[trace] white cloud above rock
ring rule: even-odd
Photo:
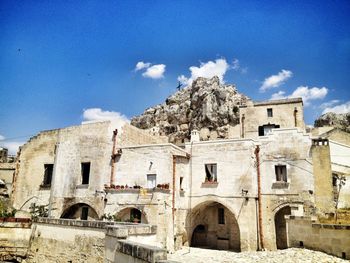
[[[144,73],[143,71],[142,76],[146,78],[157,79],[164,78],[165,68],[166,70],[166,65],[164,64],[157,64],[153,65],[149,62],[138,61],[136,65],[134,70],[137,71],[144,70]]]
[[[285,98],[294,98],[301,97],[303,100],[305,106],[306,106],[310,105],[310,101],[323,99],[327,94],[329,90],[325,87],[320,88],[316,87],[309,88],[308,86],[300,86],[294,90],[291,95],[286,95],[284,91],[280,91],[271,95],[271,100],[273,100]]]
[[[350,113],[350,101],[348,101],[342,104],[336,105],[332,107],[332,106],[327,107],[323,110],[322,114],[324,114],[329,112],[333,112],[339,114]]]
[[[292,71],[288,70],[282,69],[278,74],[269,76],[270,77],[265,78],[265,79],[262,85],[259,90],[261,91],[259,92],[264,92],[269,89],[278,87],[285,83],[285,81],[292,77],[293,74]]]
[[[162,64],[156,64],[158,65],[154,65],[147,68],[146,71],[141,75],[147,78],[156,79],[164,78],[164,76],[166,65]]]
[[[182,84],[186,85],[190,85],[193,81],[194,80],[199,77],[211,78],[214,76],[218,76],[220,82],[224,83],[224,77],[227,71],[229,70],[230,66],[224,58],[219,58],[221,59],[216,59],[215,61],[201,62],[199,67],[197,66],[193,66],[189,67],[190,73],[191,71],[191,76],[189,77],[184,76],[186,75],[181,75],[177,78]]]
[[[119,128],[123,126],[125,123],[129,123],[130,121],[126,116],[118,112],[112,111],[105,111],[100,108],[87,108],[89,109],[84,109],[83,114],[83,124],[86,123],[104,121],[111,121],[113,127]]]

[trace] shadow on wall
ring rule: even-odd
[[[61,218],[69,219],[84,220],[98,220],[99,218],[97,213],[92,207],[87,204],[83,203],[78,203],[74,205],[73,205],[68,208],[62,213]]]

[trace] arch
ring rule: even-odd
[[[196,206],[188,215],[186,221],[189,245],[195,247],[203,247],[211,249],[215,249],[230,250],[239,252],[241,250],[240,245],[240,231],[238,223],[234,214],[229,208],[217,201],[206,201]]]
[[[287,240],[287,233],[285,216],[291,214],[291,206],[287,205],[285,205],[276,212],[274,217],[275,231],[276,241],[276,245],[277,249],[285,249],[288,247]]]
[[[64,210],[64,211],[61,216],[61,218],[71,219],[90,220],[98,220],[99,218],[98,214],[97,214],[96,210],[89,205],[85,203],[77,203],[73,205]]]
[[[128,222],[139,223],[143,223],[147,224],[148,222],[146,215],[146,214],[139,209],[135,207],[125,207],[116,213],[116,218],[120,219],[121,221]]]

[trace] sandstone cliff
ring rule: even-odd
[[[339,128],[347,132],[350,132],[350,113],[342,114],[338,114],[331,112],[324,114],[317,119],[315,121],[314,126],[317,127],[322,127],[329,126]]]
[[[142,115],[135,117],[131,120],[131,124],[142,129],[148,129],[151,133],[168,136],[170,142],[179,144],[189,140],[191,131],[195,129],[199,131],[201,139],[204,140],[219,138],[228,138],[233,137],[234,130],[237,129],[239,121],[239,106],[246,103],[249,98],[244,95],[239,93],[234,85],[221,84],[218,77],[214,77],[210,79],[200,78],[193,81],[192,85],[178,91],[166,99],[164,103],[147,109]]]

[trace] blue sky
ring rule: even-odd
[[[350,108],[350,1],[256,1],[71,1],[12,1],[1,0],[0,5],[0,138],[0,144],[12,148],[39,131],[80,124],[83,120],[122,114],[128,118],[141,113],[146,108],[164,101],[166,97],[175,91],[179,77],[184,83],[199,75],[208,76],[217,73],[227,83],[235,83],[239,91],[256,100],[295,96],[303,96],[306,101],[305,120],[307,124],[312,124],[315,118],[326,111],[347,112]],[[144,62],[139,65],[140,70],[134,70],[138,62]],[[83,115],[89,110],[90,116]]]

